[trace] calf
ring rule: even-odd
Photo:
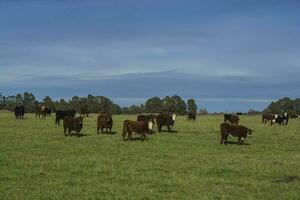
[[[171,127],[173,127],[176,119],[176,114],[174,113],[162,113],[158,115],[157,114],[156,121],[158,129],[158,132],[161,132],[162,126],[167,126],[168,130],[168,132],[171,132]]]
[[[24,119],[25,107],[23,106],[16,106],[14,109],[15,118],[18,119]]]
[[[113,133],[110,131],[112,130],[113,122],[112,117],[108,115],[99,115],[97,119],[97,132],[99,135],[99,131],[101,128],[101,133],[103,133],[103,129],[105,128],[106,130],[106,132],[107,134],[109,129],[109,133]]]
[[[290,116],[286,113],[282,114],[284,115],[280,115],[276,118],[275,123],[278,123],[280,125],[288,125],[289,117]]]
[[[196,119],[197,114],[195,112],[191,112],[187,114],[187,121],[193,121],[191,120],[195,121]]]
[[[250,129],[244,126],[228,124],[229,123],[223,123],[220,125],[220,129],[221,139],[220,144],[221,144],[225,143],[223,144],[227,145],[227,140],[229,135],[231,135],[234,137],[238,137],[238,144],[242,144],[244,140],[247,136],[248,134],[251,135],[253,131],[253,130]]]
[[[56,112],[56,116],[55,123],[56,124],[60,125],[60,120],[62,120],[67,116],[75,117],[76,113],[76,110],[63,110],[65,111],[61,110],[57,110]]]
[[[67,131],[68,129],[68,134],[72,136],[71,131],[75,131],[75,134],[76,132],[77,136],[79,136],[79,132],[80,132],[83,126],[83,117],[76,117],[66,116],[65,118],[64,116],[63,123],[64,131],[64,135],[67,136]]]
[[[224,122],[228,122],[228,120],[231,124],[238,125],[239,121],[239,119],[238,115],[234,114],[224,114]]]
[[[126,140],[126,134],[131,141],[132,139],[132,137],[131,136],[133,132],[140,134],[141,134],[141,136],[142,140],[146,139],[146,134],[151,132],[150,131],[152,130],[153,124],[150,120],[148,123],[144,121],[137,121],[125,120],[123,124],[123,132],[122,136],[124,141]]]

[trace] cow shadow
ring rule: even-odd
[[[178,133],[178,131],[174,130],[169,130],[171,131],[165,130],[161,130],[161,132],[156,131],[159,133]]]
[[[83,137],[90,136],[90,135],[82,133],[76,134],[76,133],[71,135],[67,135],[73,137],[79,137],[77,138]]]
[[[247,143],[240,144],[237,142],[231,141],[227,141],[227,144],[229,144],[242,145],[240,146],[246,145],[247,146],[251,144]]]
[[[117,134],[117,131],[107,132],[108,133],[104,132],[102,133],[100,130],[99,134],[97,132],[97,135],[109,135],[113,135]]]
[[[148,141],[149,140],[148,136],[147,138],[137,137],[133,137],[130,139],[131,138],[127,138],[123,141],[132,141],[130,142],[137,141],[142,141],[140,142]]]

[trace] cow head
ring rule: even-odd
[[[152,131],[154,124],[151,120],[148,122],[148,127],[150,131]]]

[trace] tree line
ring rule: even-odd
[[[263,110],[263,113],[273,113],[282,114],[286,112],[292,115],[300,115],[300,98],[293,99],[287,98],[289,97],[285,97],[276,101],[271,102],[267,108]]]
[[[185,115],[189,112],[197,113],[197,105],[194,99],[188,99],[186,103],[181,97],[177,95],[171,96],[167,96],[163,98],[153,97],[147,100],[144,104],[138,105],[133,105],[129,107],[122,107],[115,103],[110,99],[106,97],[102,96],[97,96],[89,95],[85,97],[74,96],[70,99],[66,100],[62,98],[58,100],[53,100],[51,97],[47,96],[42,99],[42,101],[38,101],[32,93],[28,92],[24,92],[23,94],[18,93],[17,95],[5,96],[0,93],[0,110],[6,110],[13,111],[15,106],[21,105],[25,105],[26,112],[31,113],[35,112],[36,108],[39,106],[45,106],[54,110],[60,110],[75,109],[78,113],[83,108],[87,109],[91,112],[96,113],[119,114],[131,114],[150,113],[173,112],[181,115]]]

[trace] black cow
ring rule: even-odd
[[[288,125],[289,117],[290,116],[286,113],[282,114],[284,115],[280,115],[276,118],[275,123],[278,123],[280,125]]]
[[[198,115],[194,112],[191,112],[187,114],[187,121],[193,121],[191,120],[195,121],[197,116]]]
[[[167,126],[168,130],[168,132],[171,132],[171,127],[173,127],[176,119],[176,114],[174,113],[162,113],[158,115],[157,114],[156,121],[158,129],[158,133],[159,131],[160,133],[163,126]]]
[[[224,114],[224,122],[228,122],[228,121],[232,124],[238,125],[239,121],[239,119],[238,115],[234,114]]]
[[[67,116],[75,117],[76,113],[76,110],[58,110],[56,111],[56,115],[55,124],[61,125],[60,124],[60,120],[62,120]]]
[[[16,106],[14,109],[15,118],[18,119],[24,119],[25,107],[23,106]]]

